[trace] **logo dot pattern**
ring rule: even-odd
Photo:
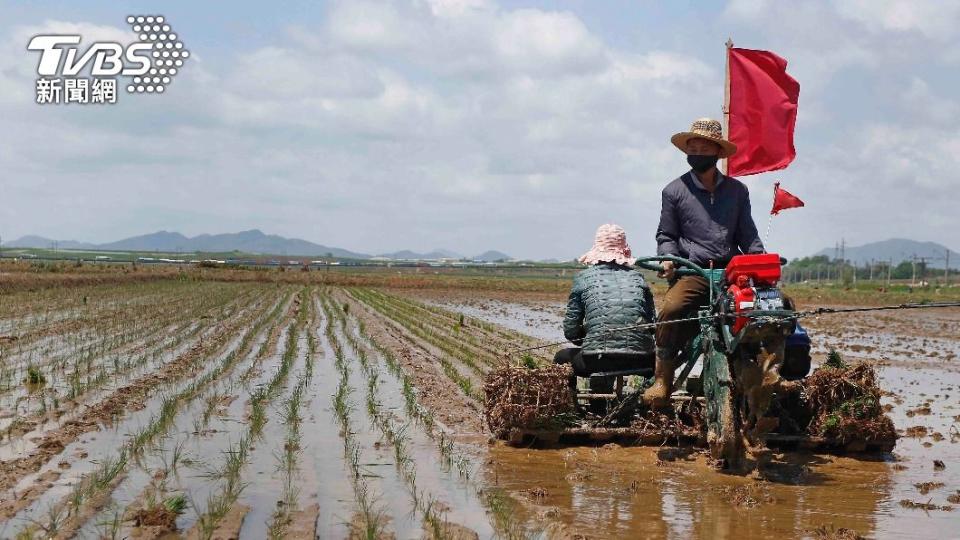
[[[153,50],[151,54],[151,66],[147,73],[140,76],[132,77],[132,84],[128,84],[126,88],[129,93],[163,93],[184,62],[190,55],[189,51],[185,49],[177,34],[173,33],[171,25],[165,22],[165,18],[161,16],[132,15],[125,18],[141,42],[152,44]]]

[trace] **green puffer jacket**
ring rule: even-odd
[[[631,268],[611,263],[600,263],[578,273],[574,279],[572,290],[570,294],[564,324],[565,338],[579,345],[581,339],[584,353],[605,352],[627,352],[652,354],[655,348],[652,329],[638,329],[603,334],[607,329],[654,321],[655,311],[653,296],[641,273]]]

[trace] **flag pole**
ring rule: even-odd
[[[764,247],[769,253],[769,249],[767,249],[767,241],[768,241],[772,226],[772,219],[774,215],[774,212],[772,208],[768,218],[768,222],[765,234],[763,240]],[[776,208],[777,193],[780,183],[775,181],[774,185],[773,200],[773,208]]]
[[[723,135],[730,141],[729,125],[730,105],[730,68],[729,64],[730,50],[734,45],[731,38],[726,41],[725,70],[724,95],[723,109],[722,107],[723,117]],[[728,158],[724,158],[722,166],[722,172],[726,175],[729,169]]]
[[[767,252],[769,252],[769,249],[767,245],[771,231],[772,221],[774,215],[771,211],[768,218],[768,222],[766,230],[763,241],[764,247]]]

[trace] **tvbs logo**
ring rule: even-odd
[[[190,54],[163,16],[128,16],[126,20],[138,37],[138,41],[125,45],[114,42],[94,42],[81,52],[82,35],[36,35],[29,42],[26,49],[40,52],[37,86],[37,104],[115,103],[117,98],[117,77],[125,77],[127,93],[163,93],[184,64]],[[88,71],[90,78],[78,76]]]

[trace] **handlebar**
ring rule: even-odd
[[[705,269],[687,259],[679,257],[667,255],[662,256],[642,257],[636,259],[634,266],[640,268],[660,272],[662,268],[659,262],[668,261],[674,262],[677,267],[675,271],[675,276],[698,276],[704,279],[708,284],[710,293],[709,300],[711,305],[719,293],[719,288]]]
[[[694,275],[702,277],[710,282],[710,277],[703,268],[689,260],[680,257],[666,255],[662,256],[657,256],[637,258],[635,264],[636,267],[659,272],[663,270],[659,262],[668,261],[674,262],[677,267],[675,274],[679,276]]]

